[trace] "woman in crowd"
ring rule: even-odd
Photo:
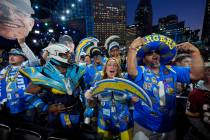
[[[102,135],[103,139],[112,139],[117,137],[121,139],[122,140],[127,140],[131,139],[132,118],[132,116],[129,110],[129,106],[133,98],[130,94],[121,93],[117,91],[110,90],[95,96],[92,95],[92,88],[86,92],[85,95],[86,98],[93,101],[97,99],[98,103],[95,107],[95,109],[97,105],[98,113],[97,112],[98,117],[98,121],[97,125],[99,134]],[[109,58],[106,63],[104,67],[103,74],[103,79],[112,79],[115,77],[122,77],[121,74],[121,70],[120,66],[118,62],[115,58]]]

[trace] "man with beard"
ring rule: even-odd
[[[1,115],[6,121],[7,122],[16,124],[21,122],[24,121],[32,122],[34,121],[35,109],[34,109],[37,104],[39,104],[43,101],[39,100],[39,98],[29,94],[25,94],[24,91],[28,85],[29,81],[29,79],[25,77],[20,74],[19,69],[20,69],[29,65],[34,60],[32,56],[34,55],[30,53],[32,51],[27,47],[22,50],[26,51],[30,50],[28,54],[28,52],[25,54],[21,49],[17,48],[13,48],[9,53],[9,65],[0,71],[0,105],[6,107],[2,109],[5,109],[7,114]],[[32,103],[27,102],[27,98],[31,98],[32,97],[34,98],[34,102]],[[29,59],[26,61],[24,60]],[[16,119],[16,122],[12,122],[15,121]]]
[[[179,67],[167,65],[175,56],[177,51],[176,47],[176,43],[171,39],[167,37],[162,35],[153,34],[142,38],[138,38],[134,40],[131,44],[129,48],[128,55],[128,73],[133,81],[144,89],[150,97],[152,101],[153,105],[153,109],[151,109],[139,101],[140,102],[135,103],[134,116],[135,123],[134,128],[134,140],[144,140],[153,139],[164,140],[168,139],[172,140],[175,139],[175,131],[176,97],[176,82],[190,83],[190,80],[198,80],[202,78],[203,74],[203,61],[200,54],[199,50],[193,45],[189,43],[184,43],[177,45],[177,49],[182,49],[190,53],[192,57],[192,67]],[[143,64],[144,66],[136,66],[137,62],[136,53],[138,57],[138,64]]]

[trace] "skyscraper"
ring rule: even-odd
[[[125,34],[126,26],[126,22],[125,17],[126,13],[125,8],[126,10],[125,4],[125,0],[93,0],[93,4],[94,10],[93,9],[94,27],[94,33],[95,37],[99,39],[99,44],[103,45],[105,41],[109,36],[114,35],[119,35],[121,39],[121,43],[124,44],[125,44],[125,38],[126,38]]]
[[[125,18],[126,12],[126,7],[125,0],[60,0],[56,1],[56,5],[52,9],[50,5],[44,7],[49,13],[47,20],[44,21],[48,30],[50,28],[59,28],[58,33],[61,34],[68,34],[72,36],[74,40],[78,41],[83,38],[80,36],[91,36],[95,37],[99,39],[99,45],[103,45],[108,37],[112,35],[116,35],[120,36],[120,43],[125,46],[126,34],[126,22]],[[35,7],[38,2],[34,2]],[[37,9],[37,15],[40,13]],[[55,29],[54,30],[54,34],[55,33]],[[39,0],[32,0],[37,1]]]
[[[93,34],[93,14],[91,0],[59,0],[59,1],[54,12],[54,20],[57,21],[69,24],[69,26],[74,28],[76,29],[80,29],[80,31],[84,34],[88,36],[92,36]]]
[[[204,20],[203,25],[202,36],[202,40],[206,41],[209,46],[210,44],[210,0],[206,0],[206,6]]]
[[[156,33],[162,34],[167,36],[171,38],[177,42],[178,43],[184,42],[188,41],[195,42],[199,40],[199,38],[198,34],[200,30],[199,29],[195,30],[191,30],[190,27],[185,27],[185,22],[183,21],[179,21],[177,15],[168,15],[168,16],[160,18],[159,17],[158,24],[158,25],[153,26],[153,32]]]
[[[142,36],[142,37],[144,36],[152,33],[152,7],[151,0],[140,0],[138,6],[136,10],[135,20],[135,24],[138,26],[137,29],[137,36]]]
[[[137,27],[134,23],[133,25],[127,26],[126,29],[126,44],[128,47],[135,38],[136,40],[136,29]]]

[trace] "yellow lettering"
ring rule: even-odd
[[[165,42],[165,36],[160,35],[160,42]]]
[[[173,44],[171,44],[173,40],[172,40],[169,38],[168,37],[166,42],[165,42],[167,46],[169,46],[170,49],[172,45]]]
[[[146,41],[145,44],[146,44],[153,41],[151,37],[152,36],[147,36],[145,37]]]
[[[159,41],[159,35],[153,35],[153,40],[155,41]]]
[[[13,83],[12,82],[8,82],[7,86],[6,87],[6,91],[8,92],[12,92],[13,91],[11,87],[9,86]]]
[[[176,43],[173,41],[171,46],[169,46],[171,50],[172,49],[176,46]]]

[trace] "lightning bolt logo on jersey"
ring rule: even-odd
[[[1,103],[7,102],[7,106],[10,110],[11,113],[18,113],[23,111],[29,108],[32,108],[32,106],[27,106],[25,105],[24,96],[24,91],[30,80],[22,76],[19,72],[20,67],[17,67],[9,66],[7,67],[1,71],[1,83],[0,87]]]
[[[176,97],[175,92],[176,94],[175,86],[177,81],[179,82],[188,83],[190,82],[190,78],[189,74],[190,70],[189,68],[178,67],[174,66],[173,67],[169,66],[165,66],[161,65],[160,67],[160,71],[158,75],[154,74],[149,68],[145,66],[137,67],[138,73],[138,74],[134,82],[144,89],[149,97],[151,98],[153,106],[153,109],[149,108],[147,108],[149,107],[144,105],[144,103],[140,101],[135,104],[134,116],[134,120],[141,126],[152,131],[159,132],[159,133],[171,131],[174,127],[174,122],[176,110]]]

